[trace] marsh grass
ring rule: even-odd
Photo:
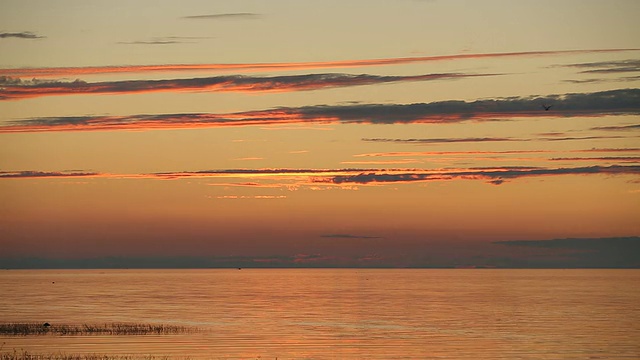
[[[64,336],[67,335],[170,335],[192,333],[198,330],[190,327],[162,324],[130,323],[83,324],[81,325],[63,324],[52,324],[49,326],[45,326],[41,323],[0,323],[0,336],[58,335]],[[5,360],[5,358],[0,358],[0,360]]]
[[[0,353],[0,360],[168,360],[171,358],[164,356],[157,357],[155,356],[116,355],[96,354],[66,354],[62,353],[44,354],[30,353],[26,351],[14,351],[10,353]]]

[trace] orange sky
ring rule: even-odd
[[[338,2],[295,4],[283,1],[238,3],[230,1],[156,5],[150,1],[105,3],[89,7],[73,0],[29,6],[13,0],[0,4],[0,96],[0,263],[12,266],[32,257],[59,261],[88,258],[152,258],[169,267],[175,257],[207,259],[209,266],[600,266],[615,263],[620,238],[634,238],[640,234],[640,122],[640,68],[636,2],[619,0],[603,3],[522,1],[517,3],[490,1],[482,3],[377,0],[350,7]],[[557,248],[557,238],[596,239],[598,248]],[[578,8],[581,12],[570,18],[557,15]],[[636,266],[625,258],[621,266]]]

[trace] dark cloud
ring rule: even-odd
[[[320,106],[304,109],[306,117],[312,117],[315,113],[338,118],[343,121],[377,123],[442,122],[458,122],[468,120],[480,120],[501,119],[515,117],[539,117],[548,116],[559,117],[590,116],[611,114],[640,113],[640,89],[622,89],[592,93],[578,93],[559,95],[520,97],[490,99],[467,102],[454,100],[437,102],[402,105],[386,104],[359,105],[338,107],[333,106]],[[543,104],[553,105],[550,111],[544,111]]]
[[[243,12],[239,13],[226,13],[214,14],[198,15],[186,16],[182,17],[183,19],[204,20],[232,20],[236,19],[240,20],[247,19],[256,19],[262,16],[260,15],[262,14]]]
[[[551,158],[550,161],[595,161],[616,162],[626,162],[624,163],[633,162],[640,162],[640,157],[565,157],[561,158]]]
[[[91,172],[84,172],[80,170],[79,171],[61,172],[55,172],[33,171],[27,171],[5,172],[7,171],[0,172],[0,178],[37,178],[74,177],[90,177],[99,176],[99,173]]]
[[[533,150],[513,150],[491,151],[465,150],[467,151],[421,151],[399,152],[385,152],[365,153],[353,155],[355,157],[404,157],[427,156],[438,156],[459,155],[463,156],[470,155],[474,156],[481,155],[500,155],[523,154],[556,153],[559,151],[535,149]],[[640,148],[593,148],[589,149],[566,150],[562,152],[575,153],[587,153],[600,152],[604,153],[611,152],[617,153],[622,152],[640,152]]]
[[[24,79],[6,76],[0,76],[0,100],[3,100],[1,93],[6,89],[14,88],[26,88],[38,86],[54,86],[57,84],[69,84],[66,86],[77,86],[81,84],[87,84],[87,83],[79,79],[72,81],[60,81],[41,79],[34,78],[32,79]]]
[[[560,66],[565,67],[583,69],[577,73],[581,74],[600,74],[604,75],[611,74],[617,74],[633,72],[640,72],[640,60],[633,59],[631,60],[611,61],[599,62],[583,63],[564,65]],[[574,79],[568,80],[564,80],[565,82],[579,84],[613,82],[626,82],[640,80],[640,76],[622,76],[624,77],[606,78]]]
[[[594,268],[640,268],[640,237],[632,236],[630,237],[600,238],[576,238],[545,240],[500,241],[493,244],[519,248],[528,248],[546,250],[548,254],[537,260],[531,258],[525,261],[520,261],[520,266],[545,267],[571,267]]]
[[[573,150],[568,152],[640,152],[640,148],[593,148],[591,149]]]
[[[168,45],[175,44],[194,43],[194,39],[195,40],[209,39],[209,37],[201,37],[179,36],[169,36],[165,37],[155,37],[148,40],[133,41],[127,42],[118,42],[118,44],[135,45]]]
[[[319,179],[318,182],[329,182],[337,184],[361,184],[384,183],[399,183],[433,181],[454,180],[460,179],[473,180],[484,180],[492,184],[497,185],[503,184],[506,180],[530,177],[566,175],[592,175],[596,174],[617,175],[640,175],[640,166],[633,166],[614,165],[610,166],[598,166],[567,168],[497,168],[482,170],[467,169],[459,171],[422,172],[410,171],[404,173],[377,171],[379,172],[370,172],[364,171],[358,174],[352,175],[337,175],[329,178]]]
[[[18,86],[23,85],[27,83],[26,81],[19,78],[15,78],[7,76],[0,76],[0,86]]]
[[[263,77],[259,77],[235,75],[200,78],[153,80],[132,80],[90,83],[78,80],[71,82],[50,81],[22,82],[14,78],[4,77],[3,86],[0,90],[0,100],[18,100],[37,97],[56,95],[101,94],[139,93],[165,91],[185,91],[244,92],[295,91],[305,91],[329,88],[368,85],[396,82],[453,79],[482,76],[492,76],[497,74],[471,74],[446,73],[442,74],[430,74],[411,76],[384,76],[364,74],[357,75],[347,74],[316,74]],[[139,44],[171,44],[180,42],[171,40],[167,41],[135,42]]]
[[[140,41],[122,42],[118,42],[118,44],[133,45],[162,45],[181,44],[186,42],[176,40],[172,40],[154,39],[155,40]]]
[[[640,76],[623,76],[625,77],[607,78],[601,78],[579,79],[575,79],[563,80],[563,82],[575,84],[595,84],[600,83],[623,82],[631,82],[640,80]]]
[[[592,93],[506,98],[471,101],[450,101],[410,104],[380,104],[328,105],[282,108],[226,114],[198,113],[113,116],[86,116],[35,118],[9,122],[0,127],[0,133],[15,132],[113,130],[171,129],[225,126],[255,126],[313,123],[407,124],[412,123],[435,124],[455,123],[472,120],[476,121],[530,117],[553,117],[560,118],[614,115],[640,114],[640,89],[623,89]],[[352,85],[359,81],[351,76],[323,79],[314,78],[306,82],[298,77],[282,77],[274,83],[274,77],[266,83],[256,83],[255,78],[244,79],[232,77],[232,85],[225,85],[220,78],[206,78],[219,87],[230,86],[235,88],[270,87],[274,89],[278,86],[303,88],[307,86],[337,86],[345,82]],[[100,83],[103,88],[87,90],[81,81],[74,85],[61,85],[61,91],[68,92],[77,87],[83,91],[104,91],[108,89],[117,90],[120,82]],[[552,141],[620,138],[615,136],[599,137],[551,138],[534,139]],[[180,85],[187,88],[189,81],[193,81],[192,87],[203,87],[202,79],[191,79]],[[157,87],[174,87],[174,83],[157,80]],[[553,104],[553,110],[545,111],[540,104]],[[150,85],[145,81],[139,85],[145,92]],[[51,91],[51,84],[41,84],[47,91]],[[5,86],[3,95],[8,95],[6,90],[19,88]],[[525,141],[506,138],[501,141]],[[127,91],[132,91],[132,84],[127,84]],[[39,84],[31,87],[37,90]],[[487,140],[501,138],[483,138]]]
[[[591,136],[579,137],[557,136],[547,136],[549,137],[527,138],[512,138],[508,137],[504,138],[489,137],[475,138],[418,138],[401,139],[379,138],[363,138],[362,141],[373,142],[386,142],[412,144],[425,144],[462,143],[500,142],[517,142],[540,141],[569,141],[590,140],[609,139],[628,138],[623,136]]]
[[[640,71],[640,60],[636,59],[628,59],[630,60],[611,61],[597,62],[562,65],[562,67],[567,67],[583,69],[580,73],[615,73],[632,72],[636,72]]]
[[[532,140],[541,141],[573,141],[590,140],[613,139],[617,139],[628,138],[630,137],[622,136],[594,136],[572,137],[568,137],[564,136],[566,137],[544,137],[532,139]]]
[[[325,234],[327,235],[322,235],[319,237],[326,238],[330,238],[349,239],[381,239],[381,237],[375,236],[364,236],[360,235],[344,234]]]
[[[45,38],[44,36],[40,36],[35,34],[31,32],[21,32],[13,33],[3,32],[1,33],[0,34],[0,38],[9,38],[30,39],[36,39]]]
[[[377,138],[363,138],[362,141],[373,142],[381,142],[404,143],[431,144],[451,143],[484,142],[495,142],[526,141],[530,141],[530,139],[512,138],[504,138],[486,137],[481,138],[423,138],[419,139],[415,138],[403,139]]]
[[[591,128],[591,130],[595,130],[616,131],[621,131],[636,130],[640,130],[640,124],[634,124],[630,125],[625,125],[605,126],[595,127]]]
[[[610,79],[603,79],[597,78],[599,79],[583,79],[577,80],[575,79],[563,80],[563,82],[574,84],[582,84],[599,83],[611,81]]]

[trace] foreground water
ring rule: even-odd
[[[194,359],[420,359],[640,359],[640,270],[398,270],[324,269],[226,270],[92,270],[0,271],[0,322],[92,323],[119,322],[161,323],[199,327],[203,331],[193,334],[150,336],[54,336],[0,337],[3,352],[23,349],[40,353],[58,352],[187,356]]]

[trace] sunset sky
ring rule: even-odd
[[[320,266],[370,267],[539,266],[640,266],[640,25],[640,2],[633,0],[510,1],[506,0],[346,0],[305,1],[265,0],[169,1],[2,0],[0,10],[0,266],[253,266],[257,267]]]

